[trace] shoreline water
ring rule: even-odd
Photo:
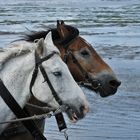
[[[109,98],[102,98],[91,92],[89,90],[83,89],[86,93],[91,107],[90,111],[86,118],[80,121],[76,124],[70,124],[67,119],[68,127],[68,132],[70,139],[75,140],[129,140],[140,140],[140,91],[140,29],[140,0],[96,0],[98,1],[90,0],[82,1],[70,0],[63,1],[61,0],[56,1],[36,0],[11,0],[0,0],[0,37],[1,47],[6,47],[10,42],[19,38],[21,34],[27,31],[26,27],[31,30],[42,30],[44,25],[51,27],[56,25],[56,20],[60,19],[65,20],[65,22],[78,28],[81,36],[85,38],[90,43],[91,43],[96,50],[101,56],[108,63],[118,76],[122,83],[117,93]],[[63,134],[59,133],[54,118],[46,120],[45,134],[48,139],[55,140],[59,140],[64,139]]]

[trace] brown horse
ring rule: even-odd
[[[71,26],[65,24],[64,21],[57,21],[57,28],[51,29],[48,31],[35,32],[30,34],[25,35],[25,40],[28,41],[33,42],[35,39],[44,38],[50,30],[52,31],[53,35],[53,39],[54,43],[58,48],[60,50],[62,59],[66,62],[75,80],[95,91],[101,95],[102,97],[106,97],[110,95],[112,95],[116,93],[118,87],[120,86],[121,82],[117,79],[115,74],[108,64],[105,63],[92,46],[88,43],[81,37],[79,35],[79,30]]]
[[[94,91],[98,93],[103,97],[107,97],[107,96],[115,94],[117,90],[121,83],[116,77],[114,73],[111,68],[107,65],[94,49],[94,48],[81,37],[79,35],[79,30],[71,26],[67,25],[62,21],[57,21],[57,28],[51,29],[46,31],[34,32],[25,36],[24,40],[32,42],[37,39],[44,38],[45,38],[47,34],[50,30],[52,31],[53,39],[54,43],[58,48],[60,50],[62,59],[66,62],[75,80],[80,83]],[[21,124],[15,124],[15,126],[11,124],[10,128],[5,131],[4,134],[15,131],[15,134],[7,136],[4,140],[22,140],[26,139],[28,140],[32,140],[31,136],[25,129]],[[33,107],[28,107],[31,113],[31,115],[45,113]],[[42,133],[44,130],[44,124],[45,124],[44,120],[40,120],[37,124],[39,128],[41,128]],[[34,99],[32,102],[34,104],[43,105]]]

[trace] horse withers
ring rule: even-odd
[[[89,106],[84,94],[72,77],[66,65],[60,57],[60,54],[57,48],[53,44],[51,34],[51,32],[49,32],[45,39],[40,39],[36,44],[32,43],[18,44],[11,48],[8,48],[0,54],[1,58],[1,62],[0,77],[3,82],[12,95],[21,107],[25,105],[31,96],[31,90],[35,98],[41,102],[48,104],[54,111],[60,107],[61,104],[66,106],[70,108],[64,111],[68,116],[71,121],[75,122],[78,120],[83,118],[89,110]],[[14,118],[14,114],[7,106],[4,101],[0,98],[1,105],[0,107],[1,113],[0,117],[0,121],[6,121]],[[32,88],[29,89],[32,77],[34,71],[34,67],[38,69],[38,72]],[[52,87],[50,89],[50,84],[45,81],[44,75],[42,72],[42,68],[50,80]],[[0,126],[0,134],[7,127],[7,123]],[[54,95],[52,91],[53,86],[56,95]],[[36,60],[38,56],[39,61]],[[59,102],[58,100],[59,97]]]

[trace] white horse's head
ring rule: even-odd
[[[84,94],[80,88],[74,80],[69,71],[65,63],[61,60],[59,51],[58,50],[54,45],[52,41],[52,40],[51,31],[46,37],[44,41],[44,39],[40,39],[36,44],[36,51],[40,58],[44,58],[54,52],[56,53],[48,60],[42,62],[42,65],[49,78],[50,81],[57,94],[57,95],[63,103],[63,104],[68,106],[70,109],[67,110],[66,113],[70,119],[74,122],[81,118],[83,118],[88,111],[89,110],[89,106]],[[55,109],[59,108],[60,105],[58,103],[54,97],[50,88],[47,82],[42,82],[45,80],[44,79],[41,72],[39,71],[38,75],[33,88],[33,92],[35,97],[41,101],[47,104]]]

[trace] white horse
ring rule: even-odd
[[[36,43],[29,43],[25,42],[25,44],[15,45],[13,47],[0,50],[0,78],[3,82],[12,95],[21,107],[24,107],[25,103],[29,100],[31,94],[29,88],[32,76],[33,71],[35,66],[35,51],[42,58],[47,56],[54,52],[56,53],[48,60],[42,62],[42,66],[43,66],[58,96],[62,101],[62,102],[70,107],[73,113],[66,112],[68,115],[69,119],[75,122],[79,119],[83,118],[89,110],[89,106],[84,94],[72,77],[65,63],[61,60],[59,51],[54,45],[52,41],[51,31],[46,37],[45,40],[41,39]],[[49,87],[47,82],[43,82],[44,79],[39,69],[39,71],[35,83],[32,90],[35,97],[42,102],[47,103],[50,107],[54,108],[54,110],[59,108],[60,106],[52,94],[52,92]],[[14,114],[12,112],[5,103],[0,96],[0,121],[6,121],[14,118]],[[6,124],[0,126],[0,133],[6,128]]]

